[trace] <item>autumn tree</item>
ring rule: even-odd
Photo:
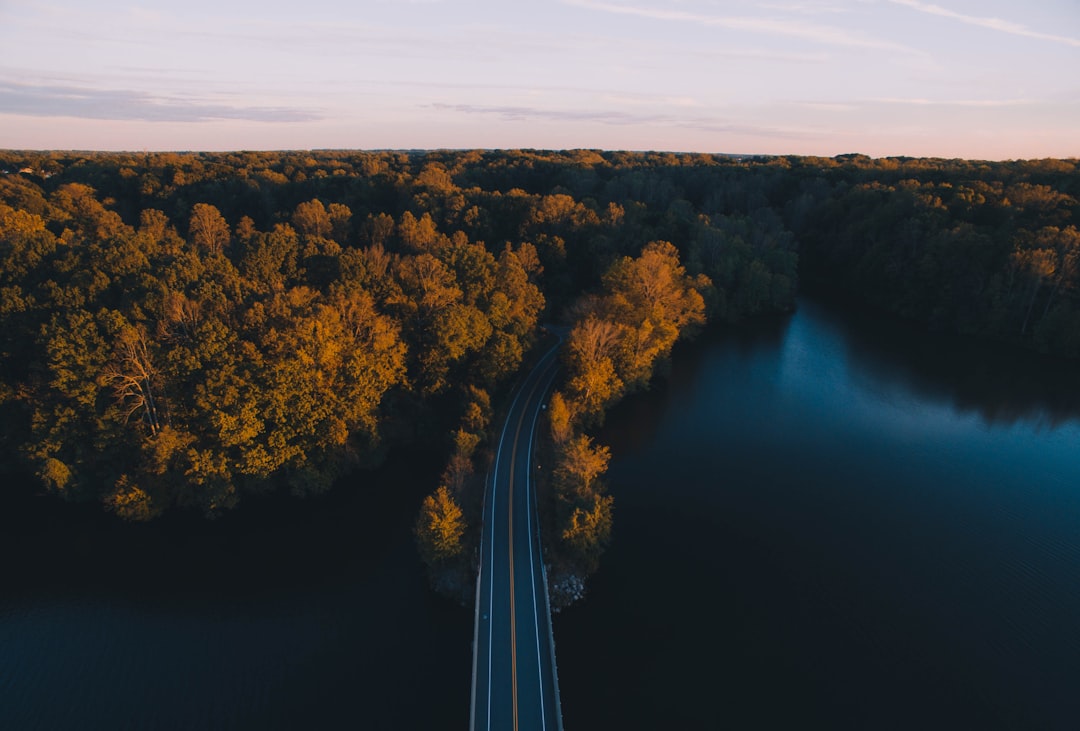
[[[145,331],[138,328],[126,327],[119,333],[114,355],[104,370],[101,377],[102,383],[111,388],[115,400],[124,415],[125,422],[136,415],[146,427],[150,436],[155,436],[164,425],[166,416],[163,402],[160,397],[159,386],[160,376],[154,365]]]
[[[442,237],[438,231],[434,221],[429,213],[425,213],[418,219],[409,211],[405,211],[397,224],[396,233],[406,251],[418,253],[430,250],[439,243]]]
[[[169,220],[165,213],[156,209],[144,209],[140,213],[139,233],[145,235],[152,241],[156,243],[164,241],[169,228]]]
[[[292,224],[301,235],[324,238],[330,237],[333,229],[331,218],[324,205],[318,198],[298,204],[291,218]]]
[[[660,358],[667,357],[676,340],[690,329],[702,326],[705,321],[705,304],[701,293],[711,284],[705,276],[690,278],[680,263],[678,252],[670,242],[657,241],[649,243],[637,258],[625,257],[615,263],[604,276],[605,308],[613,320],[623,325],[621,346],[617,357],[620,378],[631,387],[642,387],[651,376],[653,364]]]
[[[567,402],[560,391],[554,391],[550,397],[547,412],[547,416],[552,439],[557,447],[564,445],[571,437],[573,428],[571,411]]]
[[[230,231],[227,223],[216,206],[204,203],[197,203],[192,208],[189,223],[189,235],[194,245],[212,254],[220,254],[230,239]]]
[[[582,417],[588,419],[598,419],[606,406],[622,394],[624,385],[616,370],[614,361],[622,328],[618,324],[591,313],[573,327],[567,339],[566,357],[569,368],[567,390],[574,405],[573,410]]]
[[[421,557],[428,566],[437,567],[459,557],[463,549],[462,539],[465,531],[464,515],[459,506],[445,486],[441,486],[434,493],[423,500],[416,526],[416,535]]]
[[[0,450],[58,496],[97,500],[121,516],[144,519],[177,504],[217,514],[250,493],[286,488],[301,494],[321,490],[348,467],[379,452],[382,440],[431,436],[450,453],[443,482],[469,518],[489,428],[490,403],[475,394],[496,393],[527,357],[545,313],[568,319],[561,398],[553,395],[548,415],[556,453],[571,448],[621,395],[644,386],[679,338],[699,327],[704,315],[732,321],[793,306],[798,276],[937,329],[993,337],[1061,355],[1080,355],[1077,163],[1066,159],[997,163],[856,157],[747,159],[660,153],[572,152],[342,152],[115,155],[0,151],[4,170],[32,169],[35,175],[0,174]],[[568,491],[551,537],[580,558],[603,541],[612,506],[597,474],[580,493]],[[238,221],[231,234],[222,213]]]
[[[554,472],[561,493],[567,495],[587,495],[595,490],[597,478],[606,471],[610,456],[610,451],[607,447],[595,445],[590,437],[582,434],[567,441],[559,451]]]
[[[348,242],[352,216],[352,212],[349,207],[341,203],[332,202],[327,208],[328,216],[330,221],[332,238],[343,245]]]
[[[1026,334],[1039,295],[1045,291],[1045,301],[1040,315],[1045,317],[1063,289],[1077,284],[1077,275],[1080,264],[1080,234],[1074,226],[1064,229],[1045,227],[1032,237],[1026,237],[1030,242],[1028,246],[1019,247],[1014,251],[1012,260],[1028,281],[1030,293],[1028,297],[1021,334]]]
[[[50,201],[53,220],[71,227],[74,233],[85,240],[92,241],[106,240],[123,232],[125,226],[119,215],[114,211],[108,210],[98,199],[96,189],[83,183],[72,182],[61,185],[50,197]]]
[[[564,525],[561,537],[580,563],[586,574],[594,572],[598,566],[600,558],[610,542],[613,524],[613,511],[614,501],[611,496],[593,493],[579,505],[575,505]]]

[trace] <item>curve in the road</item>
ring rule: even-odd
[[[477,581],[473,673],[470,726],[474,731],[513,728],[562,729],[545,570],[537,578],[535,553],[540,551],[538,521],[534,519],[535,496],[531,491],[533,441],[543,401],[557,370],[557,343],[545,354],[521,384],[512,401],[500,437],[492,473],[485,498],[480,570]],[[532,604],[532,620],[519,625],[517,611],[520,599]],[[504,458],[504,449],[510,449],[508,464]],[[506,439],[513,424],[511,440]]]

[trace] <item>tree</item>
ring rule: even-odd
[[[704,325],[704,300],[700,291],[710,285],[708,278],[691,279],[679,261],[678,252],[670,242],[655,241],[648,244],[637,259],[625,257],[614,264],[603,277],[606,293],[605,308],[615,320],[625,326],[618,361],[620,377],[630,386],[643,386],[651,376],[654,362],[659,358],[667,356],[675,342],[686,329]]]
[[[388,244],[393,233],[396,225],[393,217],[385,213],[369,214],[362,227],[362,234],[370,246],[384,247]]]
[[[243,243],[249,243],[255,237],[258,232],[253,219],[248,216],[242,216],[240,220],[236,223],[235,232],[236,238]]]
[[[561,536],[566,545],[570,547],[587,574],[597,569],[600,557],[610,541],[613,522],[613,497],[593,493],[583,505],[575,507],[565,524]]]
[[[156,243],[164,240],[169,224],[169,220],[165,213],[156,209],[145,209],[140,212],[140,223],[139,232],[147,236]]]
[[[397,233],[399,238],[407,251],[417,253],[433,249],[442,239],[430,214],[425,212],[419,220],[409,211],[404,211],[397,225]]]
[[[95,189],[85,184],[72,182],[61,185],[50,198],[54,220],[67,224],[72,224],[77,234],[86,240],[93,241],[103,240],[117,235],[123,231],[125,227],[120,217],[116,212],[108,210],[98,201]]]
[[[416,309],[425,323],[437,311],[459,301],[464,296],[452,271],[441,261],[428,252],[414,256],[407,256],[400,259],[397,271],[402,287],[409,299],[407,304]]]
[[[105,503],[108,508],[124,519],[135,521],[146,521],[160,514],[161,508],[155,504],[149,494],[133,482],[132,478],[124,473],[117,481],[112,492],[106,496]]]
[[[154,366],[148,345],[146,333],[142,329],[129,327],[121,331],[116,344],[114,356],[105,369],[102,375],[103,384],[112,388],[114,398],[124,414],[125,423],[134,415],[138,414],[151,436],[157,435],[164,423],[164,404],[156,394],[159,374]]]
[[[197,203],[192,208],[189,224],[189,234],[193,244],[213,254],[219,254],[229,241],[230,235],[229,227],[219,210],[213,205],[202,203]]]
[[[572,409],[575,413],[587,418],[599,418],[607,405],[622,394],[623,382],[616,371],[613,359],[619,340],[621,327],[610,321],[590,314],[574,326],[567,340],[567,360],[569,368],[567,389],[573,403]]]
[[[466,528],[463,512],[451,495],[446,486],[440,486],[435,492],[424,499],[415,530],[421,555],[428,565],[434,567],[460,557],[463,552],[463,539]]]
[[[586,435],[578,435],[565,443],[557,458],[558,462],[555,471],[555,477],[563,494],[587,495],[595,491],[597,478],[606,471],[610,458],[610,451],[608,447],[594,445],[592,439]]]
[[[45,258],[52,254],[56,247],[55,237],[47,230],[45,221],[38,215],[10,207],[0,202],[0,282],[18,284],[26,281],[34,270],[42,264]]]
[[[332,236],[334,240],[343,245],[348,242],[352,213],[349,207],[340,203],[330,203],[327,208],[332,230]]]
[[[297,206],[292,216],[292,225],[304,236],[326,238],[330,237],[333,228],[330,216],[322,202],[317,199],[301,203]]]
[[[562,446],[568,441],[572,434],[572,416],[569,406],[560,391],[554,391],[550,398],[547,412],[552,438],[557,446]]]
[[[162,305],[162,316],[159,322],[159,334],[164,336],[175,335],[189,341],[193,341],[203,317],[203,305],[201,301],[189,298],[183,294],[170,290],[166,290],[163,296]]]

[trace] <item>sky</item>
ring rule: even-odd
[[[856,152],[878,157],[899,155],[996,160],[1080,156],[1080,0],[544,0],[297,0],[138,1],[0,0],[0,149],[193,150],[512,148],[582,148],[828,156]]]

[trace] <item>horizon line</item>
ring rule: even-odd
[[[1016,162],[1050,160],[1080,162],[1080,156],[1055,156],[1006,158],[970,158],[958,156],[895,154],[877,156],[855,151],[835,154],[777,153],[742,153],[651,148],[647,149],[580,147],[550,148],[538,147],[396,147],[374,148],[329,147],[295,148],[241,148],[216,150],[206,149],[101,149],[79,148],[14,148],[0,148],[0,154],[55,154],[59,153],[104,155],[119,154],[145,154],[221,155],[243,153],[316,153],[320,152],[425,154],[439,152],[529,152],[552,153],[582,152],[639,154],[708,155],[740,159],[761,158],[816,158],[833,159],[861,157],[873,160],[930,160],[984,162]]]

